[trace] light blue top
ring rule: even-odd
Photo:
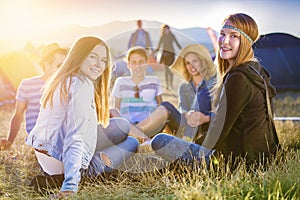
[[[147,32],[143,29],[138,29],[133,33],[132,33],[130,38],[129,41],[128,46],[128,50],[131,47],[137,46],[141,46],[147,49],[149,49],[148,48],[152,50],[152,44],[149,33]]]
[[[147,47],[146,41],[145,37],[146,37],[145,31],[143,30],[138,30],[137,40],[135,45],[137,46],[141,46],[145,48]]]
[[[61,102],[60,87],[55,90],[53,97],[53,108],[48,103],[45,108],[41,107],[40,113],[36,125],[32,130],[27,139],[26,143],[36,149],[47,151],[49,155],[63,162],[64,166],[64,181],[61,190],[64,191],[72,191],[77,192],[79,183],[81,178],[80,173],[81,168],[86,169],[95,151],[97,136],[97,119],[94,98],[94,87],[92,81],[83,77],[73,77],[71,81],[69,97],[67,102]],[[70,79],[66,81],[69,83]]]

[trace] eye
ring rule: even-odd
[[[198,60],[194,60],[192,61],[193,65],[196,65],[198,62]]]
[[[231,36],[229,37],[234,38],[239,38],[241,36],[238,34],[231,34]]]
[[[139,61],[139,65],[142,65],[146,63],[143,61]]]
[[[92,55],[91,53],[90,58],[95,59],[97,59],[97,56],[93,54]]]

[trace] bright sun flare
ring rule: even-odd
[[[1,26],[2,26],[0,34],[1,38],[18,36],[23,36],[29,34],[33,32],[35,28],[33,21],[33,15],[35,11],[29,1],[1,1]]]
[[[12,46],[18,46],[22,45],[36,36],[43,33],[51,28],[49,23],[45,22],[50,13],[45,12],[47,11],[47,6],[43,5],[43,1],[31,0],[0,0],[0,25],[1,29],[0,34],[0,41],[9,41]]]

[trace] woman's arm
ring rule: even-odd
[[[65,179],[62,186],[61,191],[70,191],[77,192],[80,179],[81,178],[80,169],[87,167],[96,147],[97,129],[97,121],[96,110],[94,100],[94,93],[93,84],[91,81],[83,80],[76,79],[72,84],[70,88],[68,105],[67,106],[67,115],[65,120],[63,129],[65,135],[64,140],[63,153],[64,175]]]
[[[218,105],[215,116],[211,120],[210,126],[202,145],[209,149],[217,148],[220,144],[221,145],[228,135],[237,119],[249,101],[251,92],[249,87],[247,78],[241,73],[234,73],[229,75],[224,84],[220,97]]]

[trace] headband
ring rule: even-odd
[[[253,41],[246,33],[234,26],[230,25],[223,25],[222,29],[223,28],[227,28],[232,29],[238,32],[248,39],[252,45]]]

